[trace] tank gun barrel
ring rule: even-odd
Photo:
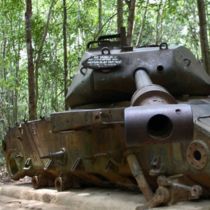
[[[139,71],[138,69],[135,73],[135,79],[136,87],[137,89],[141,89],[146,86],[153,84],[149,76],[145,70],[141,69]]]
[[[142,69],[135,71],[135,82],[137,90],[136,91],[133,96],[131,100],[131,105],[134,106],[145,105],[164,104],[175,104],[177,103],[173,96],[164,88],[162,86],[154,84],[150,78],[150,77],[146,71],[147,70]]]

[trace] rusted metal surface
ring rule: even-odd
[[[3,147],[9,174],[15,181],[25,176],[32,176],[32,184],[34,188],[54,186],[59,192],[73,187],[95,186],[120,187],[128,189],[139,189],[144,195],[147,201],[147,207],[172,204],[179,201],[197,199],[203,196],[209,196],[210,188],[210,140],[210,87],[210,79],[194,56],[184,47],[171,48],[164,44],[158,47],[134,48],[120,45],[125,42],[105,40],[120,37],[120,35],[109,37],[105,36],[96,42],[89,44],[89,48],[81,62],[78,73],[69,89],[67,98],[70,108],[67,112],[53,113],[50,117],[35,121],[21,123],[17,126],[9,130],[3,142]],[[90,47],[95,44],[99,44],[96,50]]]
[[[187,160],[190,165],[196,169],[202,169],[206,166],[208,162],[208,158],[209,150],[207,144],[202,141],[196,140],[198,141],[194,140],[196,141],[191,142],[188,147],[187,150],[186,157],[187,155]]]
[[[133,175],[136,180],[139,187],[142,192],[143,193],[146,200],[149,201],[152,199],[153,195],[153,193],[147,181],[146,182],[146,177],[145,177],[136,157],[134,154],[128,154],[127,156],[127,160],[130,168]]]
[[[167,143],[178,142],[176,141],[182,142],[186,141],[190,142],[193,137],[193,121],[192,112],[190,106],[185,104],[176,104],[174,105],[158,105],[138,106],[125,109],[125,120],[126,140],[127,146],[137,146],[141,144],[148,144]]]

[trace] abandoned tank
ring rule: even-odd
[[[88,186],[116,186],[128,189],[139,189],[143,194],[149,207],[172,204],[178,201],[196,199],[209,196],[210,188],[210,80],[202,65],[187,48],[180,46],[169,46],[165,42],[158,46],[132,47],[126,45],[125,35],[121,33],[116,35],[101,36],[98,40],[88,43],[87,49],[78,67],[78,72],[74,78],[66,97],[69,107],[68,111],[54,113],[47,117],[39,120],[23,122],[9,130],[3,142],[3,146],[8,172],[15,181],[29,175],[32,179],[32,184],[35,189],[54,185],[59,192],[70,188]]]

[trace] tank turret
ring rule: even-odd
[[[204,96],[210,94],[210,78],[205,71],[201,64],[188,49],[182,46],[169,46],[165,43],[163,43],[158,46],[147,46],[135,48],[118,45],[122,42],[112,42],[112,39],[118,37],[117,36],[104,36],[95,43],[99,45],[93,49],[92,44],[88,44],[88,48],[83,57],[80,63],[78,72],[75,76],[71,85],[68,90],[68,93],[66,99],[70,108],[76,108],[84,105],[99,104],[108,103],[124,101],[129,101],[136,89],[135,78],[135,72],[141,69],[147,72],[149,76],[154,83],[162,86],[168,90],[173,96],[180,97],[184,95],[197,96]]]

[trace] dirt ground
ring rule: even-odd
[[[0,169],[0,184],[8,182],[9,182],[13,181],[10,179],[6,170],[6,167],[5,166],[1,166]]]
[[[46,205],[45,203],[34,200],[29,200],[19,199],[2,195],[0,195],[0,210],[15,210],[13,209],[21,210],[25,210],[29,209],[34,210],[39,210],[50,209],[54,210],[58,209],[57,206],[53,205]],[[15,184],[24,183],[30,182],[30,178],[28,178],[28,177],[17,182],[13,181],[9,176],[8,174],[5,166],[1,166],[0,169],[0,187],[2,186]],[[59,205],[59,209],[62,209],[60,207]],[[64,209],[66,209],[67,208],[62,208]]]
[[[5,184],[14,184],[25,183],[29,183],[31,182],[31,178],[30,177],[26,177],[17,181],[12,180],[8,174],[8,173],[5,166],[1,166],[0,169],[0,185]]]
[[[31,184],[31,177],[26,177],[17,181],[12,180],[9,176],[5,167],[0,167],[0,210],[14,210],[12,209],[21,210],[84,210],[99,210],[103,209],[108,210],[114,210],[119,209],[126,210],[131,206],[131,210],[135,210],[136,202],[134,202],[138,196],[137,194],[133,195],[129,195],[128,202],[124,203],[122,208],[118,207],[119,201],[123,195],[123,200],[126,200],[127,195],[126,191],[118,196],[118,191],[110,193],[104,189],[88,189],[74,190],[67,192],[58,192],[54,189],[46,189],[34,190]],[[116,196],[116,199],[113,199],[113,196]]]
[[[58,192],[54,189],[45,189],[33,190],[31,183],[31,178],[27,177],[16,182],[10,179],[7,172],[5,167],[0,167],[0,210],[68,210],[135,210],[137,206],[141,206],[141,208],[144,206],[145,202],[143,195],[137,192],[133,192],[121,191],[117,189],[109,190],[111,189],[103,189],[99,188],[95,189],[79,189],[71,190],[64,192]],[[202,200],[204,201],[185,202],[181,202],[175,205],[167,207],[155,208],[152,210],[210,210],[210,200]]]
[[[35,200],[30,200],[18,199],[10,197],[0,195],[0,210],[36,210],[67,210],[71,208],[67,208],[69,207],[59,205],[46,203]]]

